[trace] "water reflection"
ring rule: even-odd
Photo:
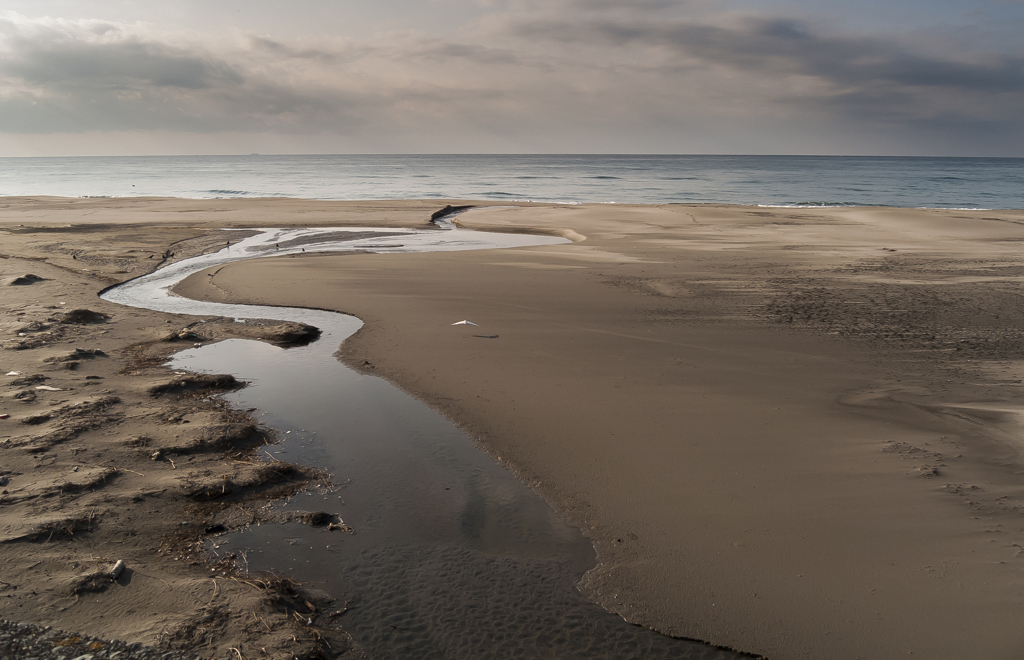
[[[277,430],[282,442],[264,449],[269,457],[326,468],[343,487],[332,493],[303,493],[277,508],[335,513],[356,531],[353,535],[295,524],[254,526],[216,541],[245,553],[251,569],[283,570],[353,604],[341,623],[374,658],[719,658],[736,656],[702,644],[669,638],[628,624],[582,598],[574,585],[595,560],[591,544],[528,488],[472,444],[464,434],[437,413],[382,380],[347,369],[332,356],[338,345],[362,324],[352,317],[314,310],[213,304],[168,297],[165,288],[219,257],[207,255],[199,262],[176,265],[177,273],[163,273],[108,292],[104,297],[136,306],[227,317],[288,319],[313,324],[323,330],[320,339],[306,346],[284,349],[255,341],[234,339],[179,352],[172,361],[173,368],[210,373],[229,373],[252,384],[224,397],[239,407],[260,409],[263,422]],[[239,245],[236,258],[244,258],[244,245]]]
[[[393,544],[434,544],[470,548],[494,556],[540,558],[571,562],[579,574],[592,566],[594,557],[591,545],[527,487],[471,443],[463,433],[431,409],[378,378],[362,375],[341,365],[331,356],[334,346],[319,340],[304,347],[284,349],[253,341],[234,339],[179,352],[172,361],[172,368],[209,373],[231,373],[251,383],[249,387],[224,397],[239,407],[265,410],[263,421],[278,430],[285,441],[266,450],[275,458],[327,468],[338,482],[345,481],[340,507],[337,496],[305,495],[290,506],[323,508],[340,514],[359,534],[345,541],[345,547],[376,547]]]

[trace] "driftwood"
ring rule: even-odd
[[[430,223],[435,223],[436,221],[444,219],[450,216],[455,215],[463,211],[473,208],[472,205],[457,206],[447,205],[444,208],[433,213],[430,218]]]

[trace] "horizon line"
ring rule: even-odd
[[[926,159],[1023,160],[1024,156],[929,155],[835,154],[736,153],[676,153],[654,152],[548,152],[544,153],[428,152],[393,153],[389,152],[339,153],[270,153],[250,152],[252,153],[148,154],[108,154],[24,155],[0,156],[0,160],[11,159],[54,158],[188,158],[209,157],[213,158],[256,157],[294,157],[317,156],[342,157],[544,157],[731,157],[754,158],[827,158]]]

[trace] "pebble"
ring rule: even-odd
[[[0,620],[0,657],[23,660],[202,660],[197,654],[113,640],[107,640],[30,624]]]

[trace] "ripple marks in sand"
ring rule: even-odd
[[[393,546],[368,551],[339,572],[345,576],[353,609],[340,621],[364,646],[368,653],[379,660],[418,658],[426,659],[485,658],[556,658],[560,660],[689,658],[694,660],[736,658],[736,654],[694,642],[667,637],[630,624],[587,601],[572,585],[577,577],[569,564],[491,557],[469,550],[415,546]]]

